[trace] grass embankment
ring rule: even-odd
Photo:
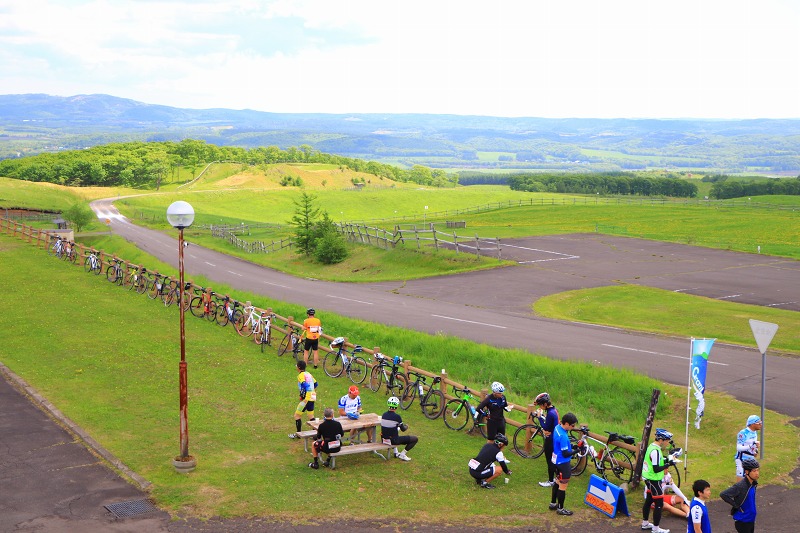
[[[489,515],[496,525],[540,525],[552,516],[546,509],[547,498],[531,491],[531,484],[545,476],[545,461],[514,459],[512,483],[500,487],[501,495],[477,490],[466,473],[466,463],[482,445],[482,439],[446,430],[441,421],[426,421],[415,406],[403,414],[413,433],[422,437],[410,463],[383,462],[373,456],[343,457],[336,471],[311,471],[301,444],[287,439],[296,398],[295,371],[290,360],[261,352],[229,329],[187,316],[186,328],[189,389],[190,452],[198,458],[199,468],[190,475],[176,475],[169,461],[178,451],[178,334],[176,309],[122,289],[7,236],[0,236],[0,276],[4,281],[6,300],[29,309],[47,309],[47,320],[19,321],[20,313],[0,313],[0,359],[129,466],[154,484],[152,495],[165,509],[200,516],[262,516],[284,519],[308,520],[310,508],[315,518],[348,519],[363,513],[364,501],[376,501],[387,494],[414,494],[413,498],[398,498],[381,510],[389,519],[456,524],[477,523]],[[677,442],[683,442],[686,391],[633,373],[585,364],[556,362],[518,350],[502,350],[443,336],[432,336],[326,314],[322,319],[329,334],[344,335],[366,346],[378,345],[388,354],[400,354],[429,369],[446,368],[452,377],[480,389],[494,379],[507,383],[511,402],[524,405],[540,390],[550,390],[561,412],[572,411],[597,431],[611,429],[639,435],[653,386],[663,390],[656,424],[674,429]],[[730,482],[732,446],[743,415],[757,409],[717,393],[708,393],[703,430],[691,433],[690,447],[693,454],[690,476],[709,479],[716,491]],[[761,470],[763,483],[781,482],[797,456],[797,430],[781,415],[769,413],[771,451]],[[597,516],[580,504],[589,477],[588,472],[571,483],[567,504],[579,512],[561,525]],[[318,370],[320,407],[333,405],[350,382],[330,379]],[[282,314],[300,314],[301,308],[236,292],[234,296],[272,306]],[[367,411],[383,412],[386,396],[365,390],[362,396]],[[629,508],[640,506],[640,493],[629,494]],[[342,490],[356,497],[341,499]]]
[[[752,319],[779,324],[779,329],[770,345],[770,350],[800,354],[800,312],[723,301],[654,288],[631,285],[623,285],[568,291],[543,297],[534,304],[533,309],[537,314],[552,318],[613,326],[621,328],[670,335],[702,338],[711,333],[721,342],[751,346],[755,344],[748,321]]]

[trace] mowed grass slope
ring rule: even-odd
[[[135,471],[154,483],[152,494],[158,504],[176,512],[202,516],[261,516],[279,519],[346,519],[363,514],[365,501],[378,501],[390,494],[415,494],[381,507],[387,519],[467,525],[490,518],[498,525],[539,525],[550,519],[546,498],[531,491],[531,484],[545,476],[545,461],[512,459],[513,479],[495,492],[478,490],[467,474],[466,462],[477,453],[484,440],[447,430],[441,422],[424,420],[416,406],[402,414],[420,440],[410,463],[384,462],[374,456],[343,457],[336,471],[311,471],[301,443],[287,439],[296,398],[296,373],[290,360],[259,350],[227,329],[187,316],[190,452],[199,459],[198,469],[190,475],[176,475],[169,461],[178,453],[178,310],[121,289],[7,236],[0,236],[0,273],[10,302],[23,302],[31,309],[48,309],[48,320],[19,321],[19,313],[0,313],[0,359]],[[425,335],[326,314],[326,332],[346,335],[367,346],[380,345],[388,354],[403,354],[425,369],[447,368],[452,376],[476,388],[485,388],[492,378],[506,382],[512,403],[525,404],[540,390],[550,390],[561,412],[572,411],[598,431],[613,429],[639,435],[654,381],[631,373],[589,365],[550,361],[521,351],[501,350],[446,337]],[[726,486],[732,475],[732,447],[743,414],[756,410],[722,395],[709,393],[703,430],[691,433],[692,473],[710,480],[715,487]],[[797,430],[782,416],[769,413],[771,447],[761,473],[764,483],[781,482],[797,455]],[[686,391],[669,385],[663,389],[657,424],[672,428],[681,443]],[[589,473],[572,482],[567,504],[579,513],[558,523],[565,526],[597,515],[580,504]],[[320,407],[335,404],[350,382],[330,379],[318,370]],[[362,395],[367,411],[383,412],[386,396],[365,391]],[[254,295],[234,294],[287,314],[300,312],[295,306],[261,300]],[[629,505],[635,510],[641,495],[629,494]],[[353,497],[341,499],[343,490]]]

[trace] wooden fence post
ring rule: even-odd
[[[527,409],[527,415],[526,419],[525,424],[532,424],[535,418],[534,414],[539,407],[535,404],[528,404]],[[526,442],[525,449],[526,453],[531,454],[531,444],[533,433],[532,425],[526,428]]]
[[[458,255],[459,251],[457,240],[457,236],[454,230],[453,235],[453,241],[455,248],[456,253],[457,253]]]
[[[660,394],[660,389],[653,389],[647,418],[643,430],[642,437],[639,444],[639,449],[636,455],[636,461],[632,480],[630,484],[631,490],[635,490],[638,486],[641,479],[641,475],[646,449],[647,448]]]
[[[436,251],[438,251],[438,245],[437,232],[433,226],[431,226],[435,248]]]

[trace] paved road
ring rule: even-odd
[[[683,386],[687,383],[689,340],[628,332],[619,329],[538,318],[530,312],[531,303],[543,295],[566,290],[607,285],[623,281],[723,299],[800,310],[800,261],[602,235],[589,234],[518,239],[503,254],[521,262],[517,267],[405,282],[347,284],[297,278],[191,244],[186,251],[185,264],[188,275],[201,275],[239,289],[348,316],[431,333],[440,332],[502,347],[519,347],[557,359],[594,361],[620,367],[629,367],[663,381]],[[712,352],[707,389],[726,391],[744,401],[759,405],[761,394],[761,358],[755,346],[747,348],[717,343]],[[112,230],[161,260],[177,266],[177,243],[173,236],[133,225],[114,208],[110,199],[92,203],[99,217],[112,219]],[[767,407],[800,418],[794,386],[800,379],[800,359],[796,357],[767,355]],[[748,322],[742,319],[742,330],[749,332]]]

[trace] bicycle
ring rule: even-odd
[[[96,275],[100,274],[102,270],[102,261],[99,256],[97,251],[93,249],[87,256],[84,262],[84,268],[87,273],[92,272]]]
[[[433,420],[439,417],[444,410],[445,404],[445,398],[443,393],[439,390],[434,388],[435,385],[441,382],[441,378],[434,375],[432,385],[426,388],[426,377],[416,372],[409,371],[408,377],[416,376],[414,381],[408,384],[400,399],[400,407],[405,410],[409,409],[417,395],[419,395],[419,404],[423,414],[427,418]]]
[[[71,242],[65,239],[63,242],[62,248],[61,259],[74,264],[77,261],[78,253],[74,242]]]
[[[218,325],[225,327],[230,321],[235,323],[239,313],[242,313],[237,308],[239,303],[226,295],[217,301],[215,319]]]
[[[618,447],[611,447],[612,442],[619,441],[632,445],[635,441],[634,437],[606,431],[609,436],[606,443],[590,435],[588,426],[583,425],[578,430],[582,435],[581,441],[586,445],[586,452],[577,455],[587,460],[578,461],[572,472],[573,475],[581,475],[585,470],[590,458],[598,473],[604,480],[608,481],[607,473],[609,469],[621,483],[631,483],[635,463],[629,453]],[[591,444],[586,440],[595,442],[602,446],[599,451]]]
[[[252,333],[254,342],[260,346],[263,354],[266,346],[271,345],[271,322],[274,315],[270,315],[266,311],[262,311],[259,320],[257,321]]]
[[[404,373],[399,370],[399,366],[402,361],[402,357],[396,356],[390,362],[387,357],[379,353],[375,353],[376,364],[372,368],[367,386],[374,392],[378,392],[381,388],[385,380],[386,384],[386,393],[391,396],[395,396],[400,397],[408,385],[408,380]]]
[[[520,426],[515,432],[513,438],[513,446],[516,453],[524,458],[538,458],[543,454],[545,437],[544,432],[539,422],[539,419],[534,412],[530,412],[529,417],[532,422]]]
[[[479,400],[479,398],[473,395],[468,388],[460,389],[453,387],[456,398],[452,399],[446,403],[443,415],[444,422],[447,427],[453,430],[462,430],[468,423],[471,418],[473,421],[473,426],[468,432],[473,432],[477,428],[483,437],[487,439],[486,426],[486,411],[478,411],[470,402],[472,400]]]
[[[58,236],[49,236],[52,243],[47,249],[48,255],[54,256],[58,258],[61,258],[65,240]]]
[[[296,332],[294,326],[288,323],[286,325],[286,334],[279,344],[277,354],[282,357],[287,351],[291,350],[292,353],[296,362],[302,360],[303,345],[301,342],[301,335]]]
[[[168,307],[177,302],[180,298],[180,286],[178,280],[170,279],[169,282],[164,284],[166,288],[165,293],[162,289],[162,297],[165,307]],[[192,285],[190,282],[184,282],[183,300],[182,302],[184,311],[189,310],[190,304],[190,298],[189,291]]]
[[[110,283],[121,285],[124,278],[124,272],[121,266],[121,260],[114,258],[112,264],[107,267],[106,274],[107,278]]]
[[[237,320],[234,321],[234,327],[239,335],[245,337],[252,335],[259,327],[259,323],[261,319],[261,314],[257,312],[255,306],[251,305],[247,305],[243,307],[243,312],[237,315]]]
[[[345,341],[344,337],[337,337],[330,344],[331,351],[327,353],[323,361],[323,369],[326,375],[333,378],[340,377],[344,372],[353,384],[361,384],[366,378],[368,371],[367,361],[362,357],[356,355],[364,350],[360,345],[355,345],[350,352],[345,347]]]
[[[191,299],[189,308],[191,313],[198,318],[205,318],[209,321],[216,321],[216,303],[213,298],[214,294],[215,293],[207,291],[202,287],[193,289],[196,295]]]

